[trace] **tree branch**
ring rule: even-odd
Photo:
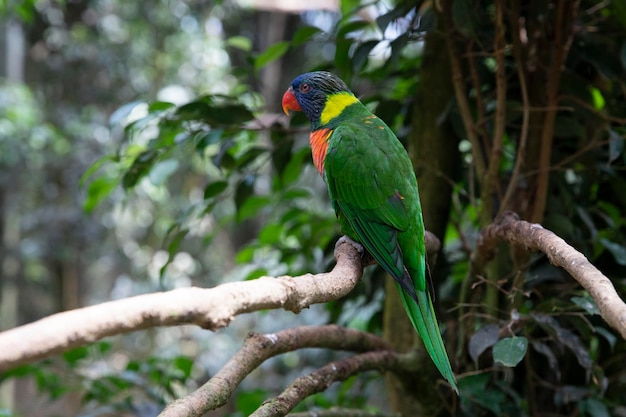
[[[508,211],[498,216],[494,222],[483,230],[479,238],[476,253],[481,255],[475,261],[479,267],[488,261],[493,255],[496,244],[500,241],[505,241],[511,244],[524,247],[530,250],[538,250],[544,252],[552,264],[563,268],[587,290],[599,308],[602,318],[626,340],[626,305],[617,293],[610,280],[588,261],[584,255],[573,248],[557,235],[538,224],[533,224],[519,219],[518,214]]]
[[[170,291],[142,295],[58,313],[28,324],[0,333],[0,346],[8,346],[12,348],[0,350],[0,371],[48,357],[76,347],[92,343],[105,337],[154,327],[194,324],[206,329],[214,330],[227,326],[237,315],[267,309],[283,309],[297,313],[313,304],[327,302],[341,298],[350,292],[361,278],[364,267],[371,262],[368,256],[362,257],[351,244],[339,244],[335,249],[336,264],[331,272],[318,274],[306,274],[301,276],[263,277],[250,281],[226,283],[213,288],[181,288]],[[427,231],[424,237],[428,253],[436,252],[440,245],[439,239]]]
[[[297,349],[314,347],[363,352],[389,349],[388,344],[382,339],[370,334],[333,325],[325,326],[305,326],[284,330],[274,334],[255,334],[248,337],[241,348],[215,376],[193,393],[172,403],[161,413],[158,417],[193,417],[202,415],[225,404],[242,380],[268,358]]]
[[[545,114],[541,136],[541,144],[539,156],[539,171],[536,185],[535,198],[530,220],[534,222],[542,222],[547,202],[551,159],[554,137],[554,132],[558,106],[558,95],[563,67],[569,51],[574,34],[573,28],[579,4],[579,0],[570,1],[558,0],[555,13],[555,39],[552,45],[552,59],[548,75],[546,96],[547,100],[546,106],[549,110]]]
[[[486,163],[477,130],[476,124],[473,118],[466,92],[466,88],[462,68],[461,59],[458,52],[455,39],[456,31],[452,16],[452,1],[446,0],[441,6],[444,19],[444,26],[446,31],[447,49],[449,55],[456,101],[465,128],[465,132],[472,145],[472,154],[478,177],[482,179],[487,171]]]
[[[519,190],[518,182],[522,167],[526,158],[527,141],[529,136],[530,114],[530,102],[528,92],[527,81],[524,63],[521,52],[525,46],[522,41],[521,31],[526,29],[522,28],[518,16],[514,13],[509,13],[509,23],[511,27],[511,34],[513,41],[513,45],[512,52],[515,62],[519,84],[519,88],[522,100],[522,125],[520,135],[518,142],[515,164],[504,197],[501,202],[499,212],[509,209],[509,206],[515,192]],[[515,6],[515,10],[519,10],[519,5],[516,1]]]
[[[328,409],[322,409],[313,411],[290,413],[289,412],[288,417],[403,417],[399,414],[387,414],[380,412],[375,412],[365,411],[358,409],[353,409],[335,407]]]
[[[271,417],[284,416],[305,398],[316,393],[324,391],[334,382],[343,381],[353,375],[372,370],[382,372],[388,370],[402,372],[416,362],[413,353],[401,354],[388,350],[363,353],[352,357],[332,362],[307,375],[297,379],[278,396],[263,403],[250,417]]]
[[[94,342],[108,336],[160,326],[172,326],[184,324],[194,324],[206,329],[214,330],[227,326],[237,315],[265,309],[276,309],[281,308],[297,313],[315,303],[323,303],[343,297],[352,290],[362,276],[363,262],[358,252],[350,244],[340,244],[334,253],[338,262],[331,272],[314,275],[308,274],[296,277],[285,276],[276,278],[264,277],[251,281],[227,283],[209,289],[193,287],[137,296],[55,314],[32,323],[0,333],[0,346],[11,347],[0,351],[0,371],[50,356],[76,347]]]

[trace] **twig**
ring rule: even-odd
[[[413,353],[401,354],[388,350],[364,353],[330,363],[308,375],[298,378],[278,396],[263,403],[250,417],[277,417],[284,416],[305,398],[316,393],[326,390],[333,382],[342,381],[355,374],[373,370],[382,372],[386,370],[394,370],[401,372],[415,363]]]
[[[557,99],[558,102],[565,101],[572,101],[585,108],[593,113],[600,118],[606,121],[622,125],[626,125],[626,118],[616,117],[599,110],[592,105],[577,97],[570,95],[560,95]],[[574,109],[571,110],[574,111]]]
[[[494,53],[496,64],[495,74],[496,90],[496,105],[494,119],[494,126],[491,149],[487,162],[487,172],[485,177],[480,179],[482,208],[481,209],[482,225],[490,223],[495,215],[494,204],[496,198],[501,201],[502,193],[498,175],[501,163],[506,121],[506,92],[507,86],[505,64],[505,48],[503,16],[503,0],[495,0],[495,9]],[[491,263],[496,269],[488,274],[488,279],[491,285],[486,286],[484,302],[486,308],[493,310],[498,308],[498,287],[497,283],[499,272],[495,263]]]
[[[482,194],[483,198],[483,204],[487,204],[490,209],[492,205],[493,193],[498,192],[498,197],[501,198],[498,174],[502,157],[503,140],[505,132],[506,116],[506,97],[507,87],[505,63],[505,39],[503,17],[503,0],[495,0],[495,6],[496,12],[494,42],[494,54],[496,62],[495,78],[496,84],[496,102],[494,128],[492,143],[491,152],[488,162],[488,167],[487,178],[484,185],[486,189]],[[489,211],[490,220],[494,214],[491,209]]]
[[[570,1],[559,0],[556,7],[555,40],[552,47],[553,60],[548,74],[547,89],[547,107],[558,105],[558,94],[563,66],[567,57],[573,37],[572,27],[579,4],[579,0]],[[535,198],[530,220],[534,222],[541,222],[543,218],[547,201],[549,178],[549,168],[551,159],[554,135],[554,130],[557,112],[553,110],[546,113],[543,123],[543,127],[541,135],[541,146],[539,156],[539,174],[536,185]]]
[[[456,34],[452,17],[452,6],[451,1],[446,1],[442,6],[445,26],[447,33],[447,47],[451,65],[452,77],[457,105],[461,115],[467,136],[472,146],[472,153],[477,172],[479,178],[483,178],[486,172],[486,164],[482,152],[483,152],[475,123],[473,119],[468,99],[466,95],[463,74],[461,67],[461,63],[457,49],[454,34]]]
[[[603,319],[626,340],[626,305],[617,293],[611,281],[589,262],[585,256],[573,248],[557,235],[538,224],[534,224],[521,220],[515,213],[508,211],[498,216],[494,223],[485,228],[480,235],[475,253],[482,255],[478,263],[484,263],[492,256],[497,242],[503,241],[532,250],[538,250],[544,252],[552,264],[560,267],[567,271],[577,282],[587,290],[597,305]]]
[[[312,411],[291,413],[286,416],[291,417],[401,417],[401,414],[391,414],[380,412],[372,412],[359,409],[352,409],[346,408],[335,407],[328,409],[321,409]]]
[[[466,42],[466,53],[469,71],[475,93],[476,111],[476,126],[477,130],[480,135],[483,149],[489,149],[487,130],[485,126],[487,122],[486,109],[483,97],[481,80],[477,68],[475,59],[477,54],[472,52],[473,42]]]
[[[364,352],[389,348],[388,344],[383,340],[371,334],[332,325],[326,326],[305,326],[284,330],[274,334],[255,334],[248,337],[241,348],[215,376],[193,393],[172,403],[161,413],[158,417],[189,417],[202,416],[207,412],[224,405],[244,378],[266,360],[271,357],[294,350],[313,347]]]
[[[515,13],[510,13],[510,22],[513,41],[513,56],[515,60],[522,100],[522,125],[518,145],[515,163],[507,189],[500,205],[499,213],[509,209],[510,200],[518,189],[517,183],[523,165],[526,158],[526,150],[529,133],[530,113],[530,103],[529,99],[523,60],[521,55],[521,51],[523,47],[520,35],[522,29],[519,23],[519,19]]]

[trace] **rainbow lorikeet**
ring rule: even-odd
[[[351,239],[361,244],[394,279],[410,320],[422,339],[428,353],[443,376],[458,393],[456,383],[439,329],[432,302],[432,286],[425,261],[424,228],[416,178],[409,156],[391,129],[360,102],[341,79],[328,72],[320,71],[302,74],[295,79],[282,98],[283,109],[289,115],[289,110],[303,111],[311,123],[310,141],[314,164],[326,183],[332,204],[344,234]]]

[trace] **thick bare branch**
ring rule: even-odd
[[[617,293],[610,280],[588,261],[584,255],[573,248],[557,235],[538,224],[533,224],[519,219],[518,214],[508,211],[498,216],[495,222],[484,229],[479,238],[476,253],[481,254],[481,258],[474,260],[483,265],[493,253],[496,242],[504,240],[511,244],[525,247],[530,250],[538,250],[544,252],[552,264],[564,269],[587,290],[596,303],[604,320],[620,334],[626,341],[626,305]]]
[[[196,391],[187,396],[172,403],[161,413],[159,417],[188,417],[201,416],[208,411],[224,405],[243,379],[268,358],[296,349],[316,347],[360,352],[377,351],[390,348],[385,341],[371,334],[344,328],[334,325],[300,327],[284,330],[274,334],[255,334],[248,337],[241,348],[217,374]]]
[[[359,253],[349,244],[341,244],[336,249],[337,264],[331,272],[314,275],[308,274],[296,277],[285,276],[276,278],[264,277],[250,281],[226,283],[210,289],[192,287],[163,292],[147,294],[55,314],[32,323],[0,333],[0,346],[6,347],[0,350],[0,371],[47,357],[113,335],[155,327],[194,324],[212,331],[227,326],[236,315],[266,309],[282,308],[296,313],[316,303],[323,303],[340,298],[352,290],[362,276],[363,266]]]
[[[194,324],[212,331],[227,326],[237,315],[261,310],[282,308],[297,313],[313,304],[323,303],[341,298],[350,292],[361,277],[368,257],[363,257],[349,244],[339,244],[335,250],[336,265],[331,272],[318,274],[306,274],[301,276],[263,277],[251,281],[227,283],[210,289],[192,287],[163,292],[147,294],[55,314],[32,323],[0,333],[0,346],[9,348],[0,349],[0,371],[38,360],[76,347],[95,342],[105,337],[155,327]],[[429,253],[438,250],[440,243],[432,234],[426,233],[426,246]]]

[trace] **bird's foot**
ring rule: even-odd
[[[343,235],[337,241],[335,245],[335,251],[342,243],[346,243],[350,245],[358,251],[361,257],[362,257],[365,252],[364,246],[347,236]]]
[[[359,254],[362,259],[365,266],[369,265],[375,262],[369,253],[365,249],[363,245],[348,237],[344,235],[338,239],[335,245],[335,253],[337,249],[341,244],[346,243],[353,247]]]

